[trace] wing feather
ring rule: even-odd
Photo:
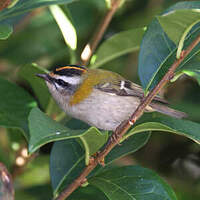
[[[101,90],[101,91],[117,95],[122,96],[133,96],[138,97],[142,99],[144,97],[144,93],[142,87],[128,80],[124,80],[110,82],[106,82],[102,83],[96,85],[95,88]],[[154,99],[154,101],[157,101],[161,103],[167,104],[167,101],[161,97],[157,95]]]

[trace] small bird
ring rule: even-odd
[[[72,117],[83,121],[90,125],[103,130],[110,130],[114,131],[123,121],[127,120],[136,109],[144,95],[142,88],[138,85],[124,78],[118,74],[110,71],[99,69],[90,69],[82,66],[68,65],[68,66],[57,68],[48,74],[37,74],[37,76],[45,80],[47,86],[51,94],[55,100],[64,111]],[[173,109],[166,106],[166,101],[157,95],[147,108],[146,106],[145,112],[151,112],[156,111],[173,117],[180,118],[186,117],[185,113]]]

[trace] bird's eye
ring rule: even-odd
[[[63,87],[67,87],[69,84],[61,79],[57,79],[56,82],[57,84]]]

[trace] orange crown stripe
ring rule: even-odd
[[[85,69],[73,66],[64,66],[66,67],[57,68],[56,71],[60,71],[64,69],[75,69],[80,70],[84,72],[87,70]]]

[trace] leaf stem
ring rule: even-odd
[[[143,98],[141,102],[135,111],[127,122],[120,125],[119,126],[109,139],[107,144],[105,147],[85,168],[79,176],[79,177],[74,180],[56,199],[57,200],[63,200],[65,199],[82,184],[88,175],[105,157],[116,145],[118,145],[123,136],[127,131],[142,115],[145,109],[151,102],[155,96],[163,87],[168,81],[170,81],[173,76],[175,71],[181,63],[192,50],[200,41],[200,34],[188,47],[186,50],[182,51],[181,57],[179,59],[175,60],[173,64],[171,66],[168,71],[163,77],[161,80],[155,87],[147,96]],[[114,140],[112,139],[115,138]]]
[[[96,49],[96,48],[103,36],[113,16],[117,10],[119,6],[122,1],[123,0],[109,0],[111,1],[111,5],[108,11],[104,17],[101,23],[97,29],[97,30],[94,35],[92,39],[89,43],[87,43],[83,50],[81,54],[81,65],[87,65],[89,62],[91,57]]]

